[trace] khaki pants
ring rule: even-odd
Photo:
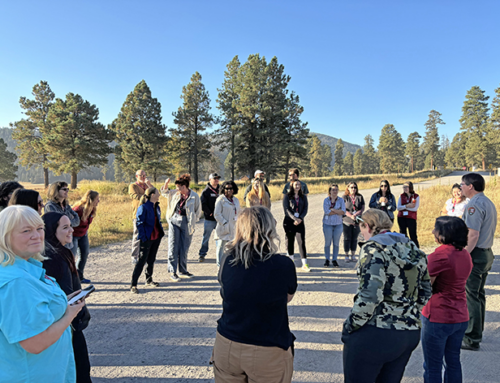
[[[215,383],[291,383],[293,372],[293,357],[291,347],[286,351],[278,347],[267,347],[251,345],[231,341],[217,333],[212,357],[214,367]]]

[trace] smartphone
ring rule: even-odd
[[[73,305],[74,304],[79,300],[83,298],[85,298],[92,293],[95,289],[96,288],[92,285],[89,285],[88,287],[84,289],[78,294],[70,299],[68,302],[69,305]]]

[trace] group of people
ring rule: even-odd
[[[50,185],[46,204],[37,191],[25,189],[15,181],[0,184],[1,206],[0,225],[0,382],[34,382],[39,380],[55,382],[91,382],[90,367],[87,344],[83,331],[87,328],[91,317],[83,299],[70,306],[67,301],[81,291],[81,284],[91,282],[83,277],[89,248],[87,231],[95,215],[99,201],[99,193],[89,190],[72,208],[68,202],[68,185],[64,182],[57,182]],[[81,255],[76,257],[78,249]]]
[[[342,331],[344,375],[345,382],[400,382],[412,352],[422,340],[425,382],[442,382],[443,366],[445,382],[462,382],[460,349],[479,350],[484,328],[486,279],[494,258],[491,250],[497,219],[495,205],[484,195],[485,181],[479,174],[464,175],[461,185],[453,185],[451,199],[446,202],[432,232],[439,247],[428,256],[420,250],[416,236],[417,211],[420,201],[411,183],[406,183],[397,203],[387,180],[381,182],[379,190],[371,197],[368,211],[356,184],[351,181],[341,199],[338,184],[330,185],[324,204],[325,266],[329,266],[330,248],[333,243],[332,266],[338,266],[339,239],[343,232],[346,260],[355,260],[356,246],[360,247],[357,271],[359,283],[352,310],[345,322]],[[153,278],[154,264],[160,243],[165,234],[161,223],[160,194],[167,198],[168,242],[168,268],[172,281],[194,277],[187,269],[187,256],[197,221],[202,211],[205,216],[204,235],[199,255],[200,263],[206,258],[210,235],[215,229],[216,253],[223,306],[212,357],[216,382],[290,382],[293,374],[294,337],[289,328],[287,306],[297,290],[297,276],[293,258],[294,240],[298,241],[303,270],[308,270],[304,219],[308,212],[307,185],[298,179],[298,170],[290,169],[290,181],[283,189],[284,228],[287,238],[288,257],[280,254],[275,220],[270,210],[270,195],[259,170],[247,191],[243,211],[237,198],[238,186],[232,181],[220,183],[220,177],[214,172],[200,198],[190,187],[190,177],[187,173],[175,180],[175,189],[169,190],[169,178],[159,190],[153,187],[142,170],[136,173],[137,181],[128,188],[134,204],[133,271],[130,292],[139,294],[138,281],[146,265],[146,285],[153,287],[160,285]],[[50,186],[46,205],[38,192],[24,189],[18,183],[2,183],[0,190],[0,381],[34,381],[41,375],[44,381],[65,382],[90,382],[90,364],[83,330],[89,325],[90,315],[83,299],[70,306],[67,301],[81,290],[81,284],[90,282],[83,277],[88,253],[88,229],[97,211],[99,194],[90,190],[72,209],[68,203],[68,186],[62,181]],[[391,232],[396,211],[401,233]]]

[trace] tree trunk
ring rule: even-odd
[[[194,174],[194,181],[197,185],[198,183],[198,135],[197,122],[195,122],[194,141],[194,156],[193,160],[194,164],[194,170],[193,168]]]
[[[433,170],[433,156],[431,156],[431,169],[429,170]]]
[[[71,189],[76,189],[77,187],[77,175],[78,173],[74,171],[71,174]]]
[[[231,178],[234,182],[235,178],[235,135],[233,130],[232,129],[231,138]]]
[[[413,173],[414,169],[414,157],[412,157],[411,162],[411,173]]]
[[[44,175],[44,188],[47,189],[49,185],[49,172],[48,168],[44,167],[43,169]]]
[[[482,156],[482,165],[483,171],[486,171],[485,158],[486,157]]]

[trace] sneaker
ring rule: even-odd
[[[134,287],[131,287],[130,292],[131,290],[131,293],[135,294],[139,294],[139,291],[136,286],[132,286]]]
[[[180,276],[184,278],[190,278],[194,277],[194,275],[188,272],[184,273],[180,273]]]
[[[175,282],[179,282],[181,280],[177,274],[176,273],[172,273],[170,276],[171,279]]]
[[[330,266],[330,262],[327,258],[327,260],[325,260],[324,267],[326,267]],[[333,262],[335,262],[334,260]]]
[[[81,283],[87,284],[91,282],[91,280],[83,278],[82,280],[81,278]]]
[[[357,261],[356,257],[354,256],[352,256],[350,262],[356,263]]]
[[[131,261],[132,265],[138,264],[136,263],[138,262],[137,258],[136,258],[132,256],[131,259]]]
[[[346,255],[345,260],[346,264],[347,263],[351,262],[348,255],[347,257]]]
[[[157,287],[161,285],[157,282],[155,282],[151,280],[152,281],[148,281],[144,284],[147,286],[152,287]]]
[[[311,270],[308,264],[306,264],[302,266],[302,270],[306,272],[310,272]]]
[[[340,267],[337,261],[335,260],[333,260],[332,263],[332,267]]]
[[[203,257],[199,257],[198,261],[199,263],[203,263],[205,260],[205,258]]]
[[[474,351],[478,351],[480,347],[479,346],[479,345],[476,347],[464,341],[462,341],[461,345],[461,349],[465,350]]]

